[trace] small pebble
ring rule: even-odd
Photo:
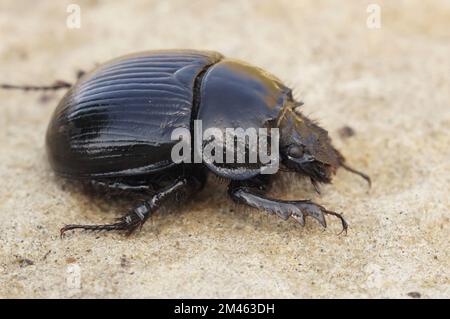
[[[354,129],[349,126],[344,126],[338,130],[339,135],[342,139],[346,139],[351,137],[355,135],[356,133]]]
[[[419,298],[421,298],[421,294],[418,292],[409,292],[407,295],[410,297],[418,299]]]
[[[32,260],[24,258],[19,258],[17,261],[20,267],[22,268],[27,266],[34,265],[34,262]]]

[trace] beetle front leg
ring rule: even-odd
[[[109,224],[95,225],[84,225],[72,224],[66,225],[59,231],[62,237],[66,231],[77,229],[80,229],[96,231],[123,231],[128,235],[132,234],[137,228],[141,227],[150,216],[154,212],[161,206],[161,204],[169,198],[174,196],[178,199],[183,195],[190,195],[201,188],[201,183],[195,177],[180,177],[173,183],[155,193],[150,199],[143,202],[124,216],[117,219],[117,222]]]
[[[305,217],[308,216],[312,217],[317,220],[323,227],[327,227],[325,215],[333,215],[340,219],[342,226],[342,232],[347,232],[348,225],[344,218],[340,214],[328,210],[323,207],[308,200],[281,200],[269,198],[245,186],[238,185],[231,183],[229,187],[229,193],[232,199],[237,203],[244,204],[257,209],[261,209],[271,214],[275,214],[286,221],[289,217],[293,218],[303,226],[305,225]]]

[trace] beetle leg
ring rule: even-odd
[[[136,195],[147,196],[150,194],[154,194],[157,190],[161,188],[148,181],[143,180],[142,182],[132,184],[134,183],[123,181],[95,180],[94,180],[84,181],[84,184],[88,190],[94,193],[99,193],[103,195],[111,196],[124,195]]]
[[[323,227],[327,227],[325,215],[333,215],[340,219],[342,226],[342,232],[347,232],[348,225],[342,215],[328,210],[323,207],[308,200],[284,200],[272,199],[258,193],[246,186],[233,185],[233,182],[229,187],[229,193],[232,199],[237,203],[244,204],[257,209],[262,209],[271,214],[275,214],[284,220],[286,220],[290,217],[292,217],[304,227],[305,221],[305,217],[309,216],[317,220]]]
[[[0,89],[14,89],[26,91],[42,91],[55,90],[71,88],[72,84],[65,81],[59,80],[54,83],[55,84],[49,85],[44,85],[40,86],[32,85],[20,85],[4,84],[0,84]]]
[[[118,231],[125,231],[128,236],[138,228],[141,227],[150,216],[154,212],[158,209],[165,200],[172,196],[178,198],[182,195],[190,195],[195,191],[200,189],[203,184],[193,177],[181,177],[176,179],[174,183],[156,192],[150,199],[143,202],[123,217],[119,218],[116,223],[97,225],[81,225],[73,224],[65,225],[60,231],[62,237],[67,230],[80,229],[96,231],[103,231],[101,230],[109,231],[113,230]]]
[[[53,83],[54,84],[48,85],[22,85],[4,84],[0,84],[0,89],[13,89],[27,91],[46,91],[64,89],[72,87],[73,84],[70,83],[62,80],[58,80]],[[76,74],[76,75],[77,81],[87,73],[83,70],[78,70]]]

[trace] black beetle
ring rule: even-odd
[[[46,139],[48,157],[52,167],[58,175],[87,182],[97,187],[148,194],[149,198],[114,223],[102,225],[65,225],[60,234],[73,229],[104,230],[116,230],[131,233],[140,226],[172,195],[188,197],[203,188],[208,171],[229,180],[228,194],[236,202],[273,213],[285,220],[292,217],[304,226],[306,216],[314,217],[326,228],[325,214],[337,216],[342,222],[343,230],[347,230],[347,224],[342,216],[308,200],[279,200],[266,197],[263,192],[268,189],[272,180],[271,175],[261,174],[259,162],[252,166],[214,163],[176,163],[171,156],[172,149],[177,142],[170,137],[175,128],[186,128],[192,132],[194,120],[201,120],[203,128],[216,127],[222,130],[226,128],[279,128],[279,157],[284,169],[309,177],[318,192],[318,183],[329,183],[337,168],[342,167],[365,178],[371,184],[368,176],[347,166],[342,155],[333,147],[327,132],[298,111],[302,103],[294,100],[291,90],[275,77],[261,69],[236,60],[229,59],[216,52],[187,50],[161,50],[129,55],[109,62],[84,75],[69,90],[56,108],[48,128]],[[58,88],[66,86],[60,83]]]

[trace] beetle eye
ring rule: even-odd
[[[288,155],[294,158],[298,158],[302,157],[304,152],[303,147],[295,145],[290,147],[289,147],[288,151]]]

